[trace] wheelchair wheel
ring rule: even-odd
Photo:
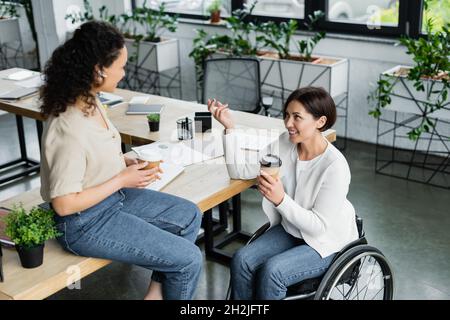
[[[324,276],[318,288],[314,300],[393,300],[393,278],[391,269],[388,262],[382,253],[376,248],[366,245],[360,245],[350,249],[342,254],[330,267]]]

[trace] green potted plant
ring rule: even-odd
[[[0,3],[0,20],[12,18],[17,17],[19,17],[19,14],[18,16],[16,5],[8,1],[1,0]]]
[[[160,114],[158,113],[147,114],[147,118],[149,126],[151,132],[157,132],[159,131],[160,121]]]
[[[221,17],[220,16],[222,4],[222,0],[213,0],[213,2],[208,6],[207,10],[210,14],[211,17],[210,22],[213,23],[218,23],[221,21]]]
[[[43,252],[45,241],[56,238],[61,235],[57,230],[53,218],[54,212],[50,210],[46,210],[39,207],[34,207],[28,212],[21,206],[14,206],[12,210],[7,216],[5,220],[6,224],[6,235],[15,243],[23,268],[35,268],[43,264]]]
[[[413,114],[420,115],[420,121],[408,124],[412,127],[407,134],[410,140],[417,141],[424,132],[429,133],[433,132],[437,119],[450,119],[450,109],[448,109],[450,84],[450,24],[443,26],[441,31],[434,32],[433,19],[428,19],[426,26],[426,35],[418,39],[402,37],[399,42],[407,48],[407,54],[411,55],[415,66],[397,66],[382,73],[375,89],[368,95],[368,101],[374,108],[368,113],[378,120],[382,114],[384,109]]]
[[[0,3],[0,31],[1,45],[13,42],[20,41],[21,36],[19,24],[19,15],[17,11],[17,4],[1,0]],[[0,46],[0,58],[7,58],[7,51],[4,51]]]
[[[165,5],[163,1],[157,10],[147,7],[145,0],[143,6],[133,10],[131,14],[122,14],[118,20],[119,29],[121,29],[127,39],[126,44],[129,52],[130,62],[140,68],[156,72],[160,72],[179,67],[179,56],[178,39],[170,39],[161,37],[164,31],[175,32],[178,27],[178,15],[169,15],[165,13]]]
[[[260,61],[261,79],[264,79],[261,85],[263,92],[273,92],[273,96],[277,97],[280,102],[284,101],[290,93],[299,87],[311,85],[325,88],[333,98],[348,94],[349,64],[348,59],[343,58],[312,55],[315,48],[320,41],[326,37],[324,32],[314,32],[314,26],[325,14],[319,10],[308,16],[304,24],[309,32],[303,39],[295,41],[297,52],[290,51],[293,36],[298,26],[295,20],[280,23],[270,22],[264,23],[260,26],[256,40],[262,44],[262,50],[257,50]]]

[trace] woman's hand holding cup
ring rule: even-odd
[[[156,167],[151,169],[144,169],[148,166],[148,162],[143,162],[138,164],[129,166],[121,172],[118,176],[121,182],[121,188],[144,188],[153,182],[162,178],[158,175],[164,173],[160,167]]]

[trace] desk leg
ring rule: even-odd
[[[25,137],[23,120],[22,116],[16,115],[16,122],[18,133],[19,142],[21,155],[21,159],[22,161],[26,161],[28,157],[27,156],[26,144]]]
[[[43,126],[43,122],[38,120],[36,120],[36,126],[38,138],[39,148],[39,150],[42,150],[42,142]]]
[[[220,240],[215,243],[213,233],[209,230],[212,230],[212,211],[205,212],[204,216],[205,228],[205,254],[207,258],[228,266],[230,264],[233,253],[226,252],[223,248],[227,245],[235,241],[239,241],[243,243],[247,242],[250,238],[251,235],[242,231],[241,226],[241,201],[240,194],[239,194],[232,198],[232,202],[233,208],[232,207],[233,221],[233,230]]]
[[[0,165],[0,170],[4,170],[6,171],[22,167],[26,168],[21,172],[16,174],[10,175],[0,179],[0,185],[23,177],[27,177],[31,174],[40,172],[40,165],[38,161],[34,160],[28,158],[26,146],[24,127],[23,120],[22,116],[16,115],[16,121],[18,133],[19,142],[20,150],[21,155],[19,159],[11,161],[5,164]],[[42,123],[41,126],[38,126],[38,134],[42,127]],[[1,175],[6,175],[6,172],[0,174]]]
[[[212,209],[205,211],[203,218],[204,220],[204,231],[205,251],[206,255],[210,254],[213,250],[214,246],[214,237],[213,226]]]

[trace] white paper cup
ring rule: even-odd
[[[162,160],[162,157],[160,153],[153,151],[144,150],[144,151],[139,152],[138,163],[146,162],[149,164],[142,170],[147,170],[159,167]]]

